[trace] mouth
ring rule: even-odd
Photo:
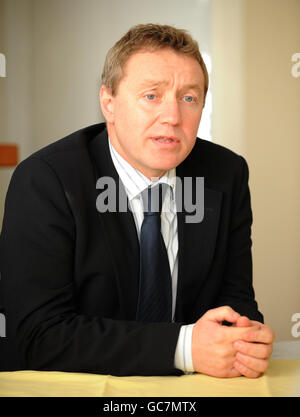
[[[175,137],[171,136],[158,136],[150,138],[155,142],[166,145],[175,144],[179,143],[179,139]]]

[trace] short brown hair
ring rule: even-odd
[[[198,44],[184,29],[178,29],[168,25],[148,24],[142,24],[132,27],[108,52],[106,58],[102,75],[102,82],[110,91],[112,95],[115,95],[120,81],[123,76],[123,70],[126,63],[133,54],[143,49],[153,51],[164,48],[170,48],[178,52],[195,58],[199,63],[203,71],[205,83],[204,98],[208,89],[209,79],[207,69],[199,50]]]

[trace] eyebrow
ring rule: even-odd
[[[190,90],[190,89],[198,91],[200,93],[202,93],[203,89],[203,88],[200,87],[199,84],[187,84],[189,85],[185,85],[184,88],[181,89],[186,89]]]
[[[139,87],[143,88],[146,87],[158,87],[163,86],[168,84],[168,81],[164,80],[160,80],[148,79],[142,82]],[[192,89],[197,91],[200,93],[202,93],[203,89],[198,85],[200,84],[187,84],[182,87],[181,90],[187,90]]]
[[[160,86],[168,84],[168,82],[164,80],[160,80],[148,79],[146,80],[145,80],[139,85],[142,89],[144,87],[155,86]]]

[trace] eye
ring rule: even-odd
[[[184,101],[188,102],[192,102],[195,101],[193,97],[191,96],[185,96],[184,99]]]
[[[148,94],[144,96],[146,97],[146,99],[151,101],[155,99],[156,96],[153,94]]]

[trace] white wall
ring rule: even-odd
[[[245,0],[212,0],[212,21],[211,44],[212,66],[211,86],[213,99],[212,138],[216,142],[231,149],[239,154],[246,156],[245,107],[245,79],[246,75],[245,58],[246,54],[245,41]]]
[[[266,319],[276,330],[278,339],[293,339],[291,332],[293,314],[300,313],[300,134],[300,78],[292,77],[292,55],[300,51],[300,0],[247,0],[245,25],[247,54],[245,64],[247,69],[245,86],[246,90],[245,101],[246,108],[247,156],[251,175],[250,180],[254,216],[253,239],[254,275],[258,299],[264,310]]]
[[[275,329],[277,340],[293,340],[291,329],[293,325],[292,315],[300,312],[300,119],[300,79],[292,76],[292,56],[300,50],[300,0],[213,0],[212,15],[212,41],[213,140],[245,156],[250,169],[250,185],[254,220],[252,229],[253,245],[253,274],[257,300],[267,323]]]

